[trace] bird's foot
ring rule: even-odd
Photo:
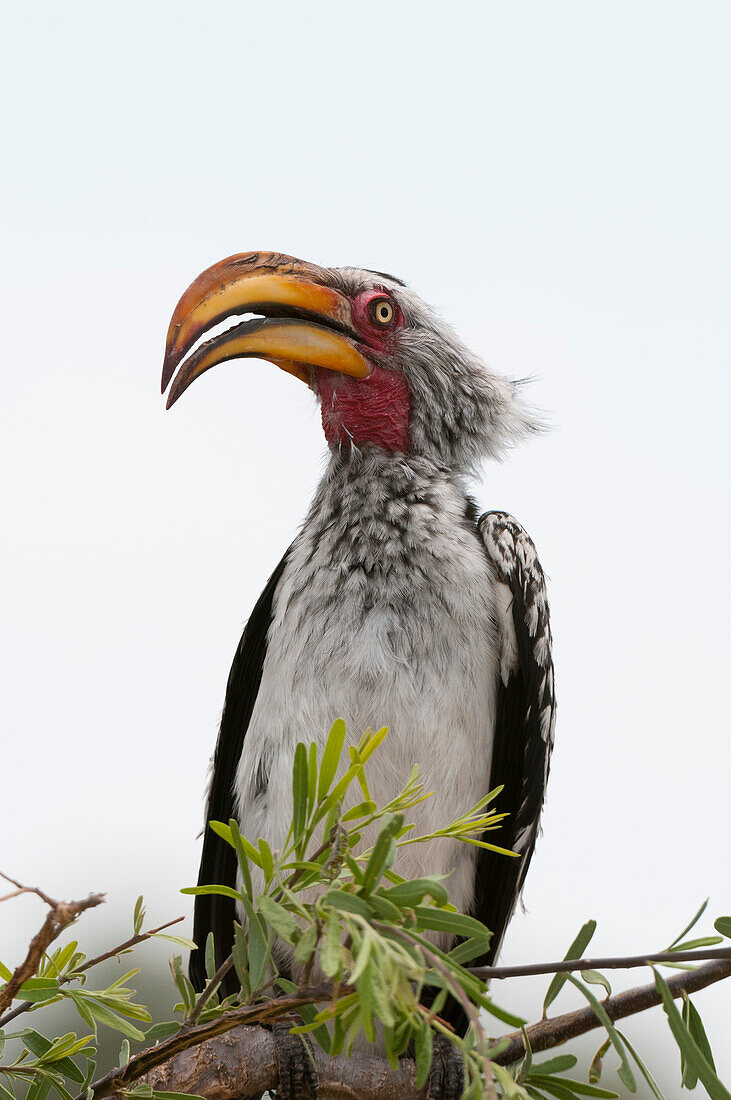
[[[292,1035],[289,1030],[297,1021],[290,1018],[277,1020],[273,1026],[273,1031],[278,1069],[278,1086],[273,1094],[279,1100],[317,1100],[318,1092],[318,1081],[311,1044],[306,1036]]]
[[[433,1050],[432,1063],[427,1082],[426,1100],[460,1100],[463,1092],[465,1083],[463,1058],[461,1053],[444,1035],[436,1034],[433,1040]]]

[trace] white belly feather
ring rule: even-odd
[[[291,818],[291,768],[296,742],[317,740],[322,747],[334,719],[344,718],[353,742],[368,728],[389,727],[389,734],[368,767],[372,796],[382,804],[397,793],[416,762],[433,797],[409,811],[418,835],[442,826],[488,792],[499,668],[493,615],[494,583],[490,565],[477,538],[463,520],[464,500],[460,487],[442,476],[409,465],[391,471],[390,489],[384,490],[384,470],[360,470],[361,476],[330,475],[322,485],[301,535],[295,543],[276,594],[261,685],[245,739],[236,779],[237,808],[241,829],[248,838],[266,837],[274,849],[283,844]],[[402,875],[450,874],[446,884],[455,905],[466,909],[472,900],[475,848],[449,839],[401,848],[394,868]]]

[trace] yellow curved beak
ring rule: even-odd
[[[327,271],[291,257],[270,253],[247,253],[230,257],[205,270],[185,292],[175,308],[168,331],[162,377],[163,394],[173,379],[167,402],[168,409],[197,377],[220,362],[236,358],[264,358],[307,382],[312,368],[323,368],[362,378],[372,371],[352,326],[350,301],[326,283]],[[193,349],[204,333],[230,316],[248,313],[262,315],[236,326]]]

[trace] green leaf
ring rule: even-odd
[[[360,1019],[364,1034],[368,1042],[374,1042],[376,1037],[375,1032],[375,1019],[371,997],[370,986],[366,983],[360,983],[358,988],[360,1007]]]
[[[405,881],[397,885],[381,891],[383,895],[399,907],[412,908],[422,902],[425,896],[430,896],[437,905],[445,905],[448,901],[448,894],[446,888],[435,878],[426,877]]]
[[[143,901],[143,897],[141,894],[136,901],[133,914],[133,926],[134,934],[136,935],[140,933],[142,929],[146,912]]]
[[[315,806],[317,795],[317,781],[318,775],[317,752],[317,746],[316,742],[311,742],[309,746],[308,755],[308,787],[307,816],[310,817]]]
[[[251,898],[253,894],[248,850],[241,834],[236,820],[232,818],[229,822],[229,828],[237,855],[239,866],[241,871],[243,888],[247,895]],[[253,846],[249,845],[254,852]]]
[[[727,916],[721,916],[715,920],[714,927],[721,935],[727,938],[731,938],[731,917]]]
[[[153,1090],[152,1095],[153,1100],[203,1100],[205,1099],[198,1094],[192,1094],[157,1090]]]
[[[206,978],[209,982],[213,978],[217,970],[215,958],[215,945],[213,932],[210,930],[206,938],[204,956],[204,967]]]
[[[387,1028],[392,1028],[395,1022],[389,997],[383,983],[383,972],[378,966],[366,967],[360,978],[360,986],[366,988],[375,1014]]]
[[[589,920],[582,926],[563,959],[576,959],[582,957],[596,930],[597,924],[595,920]],[[550,984],[543,1005],[543,1015],[545,1018],[548,1008],[558,995],[569,976],[565,973],[560,973],[555,975]]]
[[[338,719],[333,724],[329,733],[320,765],[317,799],[321,803],[328,793],[338,768],[346,735],[346,726],[344,720]]]
[[[360,760],[362,764],[366,763],[380,745],[388,733],[388,727],[382,727],[379,731],[370,734],[363,738],[357,747]]]
[[[181,956],[176,955],[169,962],[171,973],[176,987],[181,997],[187,1015],[193,1009],[196,999],[196,994],[187,976],[183,973]]]
[[[0,962],[0,977],[4,982],[8,982],[12,977],[12,972],[4,963]]]
[[[151,938],[164,940],[187,950],[196,950],[197,946],[194,941],[186,937],[165,933],[154,933]]]
[[[25,1100],[44,1100],[50,1090],[53,1081],[49,1078],[44,1076],[38,1076],[32,1081]]]
[[[152,1044],[160,1040],[166,1038],[180,1030],[181,1025],[179,1021],[164,1021],[152,1025],[145,1033],[145,1043]]]
[[[242,894],[242,903],[246,913],[248,926],[246,939],[248,955],[248,966],[252,992],[256,991],[260,987],[267,969],[271,960],[270,939],[248,896]]]
[[[205,1099],[198,1094],[192,1094],[157,1090],[153,1090],[152,1095],[153,1100],[203,1100]]]
[[[341,968],[340,945],[340,922],[335,909],[331,908],[328,913],[323,944],[320,959],[322,968],[327,977],[334,979],[339,973]]]
[[[229,886],[217,884],[182,888],[180,892],[184,894],[197,896],[218,895],[230,898],[237,901],[240,900],[241,894]]]
[[[366,932],[363,938],[352,970],[349,977],[350,984],[354,984],[358,982],[368,963],[372,951],[373,943],[373,937],[370,932]],[[366,991],[370,992],[370,986],[366,984]]]
[[[486,941],[484,937],[470,937],[460,943],[448,953],[448,958],[459,965],[464,965],[477,959],[477,957],[485,953],[489,944],[489,940]]]
[[[127,1000],[126,996],[120,996],[118,991],[112,995],[105,991],[84,992],[86,997],[103,1004],[125,1016],[145,1022],[151,1022],[151,1016],[145,1007]]]
[[[52,1053],[55,1044],[34,1029],[28,1028],[21,1032],[22,1041],[29,1051],[39,1059],[48,1060],[55,1063],[54,1068],[75,1082],[79,1083],[83,1082],[83,1075],[69,1056],[69,1049],[58,1051],[58,1058],[54,1057]],[[72,1047],[76,1038],[75,1033],[68,1033],[55,1042],[59,1044],[65,1040],[64,1045],[68,1048]]]
[[[78,947],[78,941],[74,940],[60,948],[51,956],[52,967],[55,972],[56,976],[60,976],[73,957]],[[52,976],[49,968],[48,976]]]
[[[371,816],[377,809],[376,803],[371,800],[365,800],[353,807],[342,816],[342,822],[345,823],[365,817]]]
[[[588,983],[601,986],[605,989],[607,996],[611,996],[611,986],[607,978],[599,972],[595,970],[586,970],[581,972],[582,979]]]
[[[685,996],[682,1011],[682,1019],[704,1058],[715,1072],[715,1065],[709,1041],[699,1014],[689,997]],[[693,1089],[697,1083],[698,1075],[683,1056],[682,1063],[682,1082],[686,1088]]]
[[[256,900],[257,909],[280,936],[293,945],[300,936],[300,927],[294,917],[286,908],[267,895],[259,895]]]
[[[530,1083],[536,1087],[547,1091],[556,1096],[562,1096],[565,1089],[569,1096],[576,1095],[603,1098],[607,1100],[616,1100],[618,1094],[613,1091],[580,1081],[566,1078],[533,1073],[530,1077]]]
[[[351,1013],[348,1018],[346,1026],[345,1051],[347,1057],[351,1056],[355,1041],[360,1031],[361,1024],[360,1011],[360,1005]]]
[[[236,974],[242,989],[242,1000],[246,1003],[251,999],[251,984],[248,966],[248,959],[246,939],[241,926],[238,922],[234,922],[234,941],[232,949],[232,955]]]
[[[42,1062],[56,1062],[60,1071],[80,1082],[83,1080],[83,1075],[79,1074],[78,1078],[74,1076],[72,1067],[76,1068],[72,1062],[65,1062],[86,1047],[93,1039],[93,1034],[78,1039],[76,1034],[72,1032],[58,1039],[54,1040],[50,1048],[43,1057]]]
[[[701,1052],[715,1072],[715,1064],[707,1035],[699,1013],[694,1005],[689,998],[687,998],[689,1030]]]
[[[707,897],[691,920],[677,937],[673,940],[668,949],[668,950],[672,950],[676,944],[680,942],[691,930],[696,924],[705,911],[709,900]]]
[[[567,979],[580,990],[591,1005],[605,1029],[620,1060],[621,1064],[617,1070],[617,1074],[624,1085],[630,1092],[635,1093],[637,1089],[637,1085],[631,1070],[622,1041],[618,1033],[603,1006],[585,985],[571,974],[567,974]]]
[[[417,1070],[416,1088],[420,1089],[426,1082],[431,1067],[432,1057],[432,1028],[425,1023],[414,1035],[414,1051]]]
[[[314,951],[317,939],[317,927],[313,924],[308,927],[302,934],[295,948],[294,956],[296,961],[301,965],[305,965],[308,962]]]
[[[303,857],[304,833],[307,821],[308,787],[308,768],[307,751],[303,742],[298,742],[295,751],[293,766],[293,834],[295,849],[299,858]]]
[[[318,1013],[316,1006],[311,1004],[299,1006],[298,1013],[304,1021],[304,1027],[292,1029],[293,1033],[311,1033],[320,1046],[324,1049],[326,1053],[330,1053],[330,1045],[331,1039],[330,1034],[326,1026],[321,1023],[316,1023],[315,1018]],[[297,988],[292,982],[292,987],[291,992],[295,992]]]
[[[619,1031],[620,1036],[630,1052],[647,1084],[656,1100],[667,1100],[659,1086],[626,1035]]]
[[[121,1045],[118,1060],[119,1067],[126,1066],[130,1058],[130,1045],[128,1039],[124,1039]],[[146,1037],[147,1039],[147,1032]]]
[[[228,826],[222,822],[211,820],[207,823],[212,831],[227,842],[230,846],[235,847],[230,824]]]
[[[523,1082],[530,1073],[532,1068],[533,1056],[531,1042],[524,1026],[522,1031],[525,1053],[515,1078],[516,1082]]]
[[[16,999],[28,1001],[32,1003],[38,1003],[49,1000],[58,994],[60,988],[60,984],[58,979],[44,977],[34,977],[26,980],[20,987],[16,995]]]
[[[696,1072],[688,1062],[684,1054],[681,1051],[681,1082],[682,1086],[689,1090],[695,1089],[698,1080],[698,1076]],[[684,997],[681,1013],[681,1019],[690,1032],[689,1021],[689,1013],[690,999]]]
[[[89,1026],[96,1029],[95,1021],[87,1006],[86,1001],[81,991],[73,989],[62,990],[62,995],[72,1001],[83,1021]]]
[[[534,1072],[547,1075],[552,1075],[561,1073],[574,1067],[577,1062],[577,1058],[572,1055],[561,1055],[550,1059],[542,1063],[534,1063],[533,1068]]]
[[[314,817],[314,823],[319,822],[324,816],[326,819],[326,835],[330,831],[337,815],[338,807],[353,780],[362,770],[362,765],[358,764],[348,769],[343,776],[320,805]]]
[[[259,837],[258,846],[262,863],[262,867],[265,877],[265,883],[268,885],[272,878],[274,873],[274,866],[273,855],[270,847],[265,839]]]
[[[373,917],[373,913],[368,904],[364,899],[357,895],[349,893],[343,890],[335,889],[331,889],[325,896],[325,902],[329,905],[341,911],[352,913],[360,916],[370,921]]]
[[[447,932],[456,935],[468,937],[484,937],[489,942],[492,933],[479,921],[474,918],[464,914],[448,912],[441,909],[428,907],[416,906],[414,911],[419,929],[426,929]]]
[[[123,1017],[112,1011],[108,1007],[96,1000],[89,999],[86,1006],[93,1018],[104,1025],[120,1032],[130,1038],[142,1042],[145,1038],[145,1034]]]
[[[520,1029],[527,1024],[526,1020],[510,1012],[495,1004],[490,997],[483,997],[480,1001],[480,1006],[492,1016],[516,1030]]]
[[[380,919],[392,924],[399,924],[403,919],[404,915],[401,909],[385,898],[378,892],[370,894],[369,903],[375,913]]]
[[[709,946],[714,946],[722,942],[723,936],[708,936],[687,941],[673,946],[667,950],[674,952],[691,951]]]
[[[238,849],[237,836],[240,843],[249,859],[261,868],[260,856],[258,851],[250,841],[240,833],[235,819],[230,819],[229,824],[225,825],[220,822],[212,821],[208,822],[211,829],[224,839],[232,846]]]
[[[703,1084],[711,1100],[731,1100],[731,1095],[716,1075],[715,1071],[699,1048],[695,1040],[684,1024],[675,1004],[667,984],[658,971],[654,969],[656,987],[661,994],[663,1006],[672,1033],[681,1052],[687,1063],[695,1072]]]
[[[588,1081],[593,1084],[598,1084],[601,1078],[604,1058],[611,1045],[611,1041],[608,1037],[600,1046],[596,1052],[589,1067],[588,1074]]]

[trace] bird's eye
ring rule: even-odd
[[[379,325],[384,327],[388,326],[393,322],[395,315],[395,311],[391,302],[385,298],[379,298],[370,303],[370,310],[373,320]]]

